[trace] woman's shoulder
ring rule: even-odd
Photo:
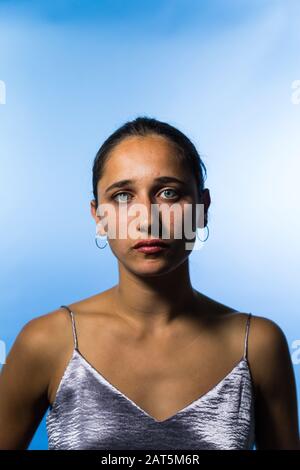
[[[264,362],[263,357],[270,358],[272,354],[275,355],[280,350],[286,349],[287,345],[287,340],[284,332],[281,326],[275,321],[263,315],[250,312],[244,312],[234,311],[228,313],[226,321],[228,321],[228,328],[230,328],[234,336],[242,331],[246,334],[247,321],[249,322],[248,337],[248,350],[249,356],[253,358],[253,362]]]
[[[284,340],[285,336],[282,329],[278,323],[262,314],[257,314],[250,311],[246,312],[239,311],[230,307],[231,306],[226,305],[204,296],[205,300],[204,307],[208,304],[208,311],[212,312],[211,316],[215,322],[216,321],[229,330],[234,331],[235,335],[241,328],[244,329],[247,323],[249,317],[249,342],[250,340],[250,333],[252,342],[258,349],[268,347],[275,347]]]
[[[1,372],[2,377],[11,378],[19,376],[22,381],[22,388],[27,391],[32,390],[32,393],[43,394],[49,383],[51,378],[52,372],[56,366],[57,358],[65,346],[63,342],[63,334],[66,335],[66,317],[60,308],[47,313],[39,315],[26,322],[17,335],[3,365]]]
[[[59,307],[51,311],[37,315],[25,323],[18,335],[16,341],[25,347],[29,347],[38,351],[42,354],[44,352],[49,356],[53,351],[55,354],[61,349],[70,349],[73,343],[70,312],[65,308],[60,306],[65,305],[77,316],[88,315],[93,312],[100,312],[99,309],[103,303],[103,311],[105,310],[106,300],[108,291],[104,291],[99,294],[71,303],[62,303]]]
[[[286,336],[281,326],[275,321],[261,314],[255,314],[251,312],[234,312],[231,319],[228,324],[232,328],[231,337],[235,342],[236,335],[241,335],[241,331],[246,336],[246,329],[247,321],[250,313],[247,347],[247,359],[253,381],[256,391],[268,390],[269,395],[275,387],[279,387],[280,383],[289,382],[292,374],[292,366],[288,343]]]
[[[40,360],[43,358],[48,359],[60,349],[66,341],[66,329],[71,319],[68,319],[69,313],[64,309],[60,307],[49,312],[37,315],[25,323],[19,332],[14,343],[14,346],[21,350],[19,351],[29,352],[33,355],[35,354],[39,356]]]
[[[222,329],[233,332],[234,336],[243,330],[245,331],[245,327],[250,316],[249,329],[249,342],[251,333],[252,341],[258,349],[262,348],[266,346],[269,347],[273,344],[274,346],[284,340],[285,336],[282,329],[278,323],[262,314],[257,314],[250,311],[246,312],[242,312],[222,303],[201,294],[200,301],[200,309],[208,312],[208,318],[212,319],[213,322],[221,326]]]
[[[247,343],[247,360],[255,390],[257,395],[263,393],[268,396],[274,393],[274,388],[279,389],[285,383],[290,383],[292,379],[292,365],[288,342],[285,334],[281,326],[275,321],[261,314],[255,314],[251,312],[233,312],[228,319],[228,326],[231,330],[230,334],[231,340],[231,344],[238,344],[237,338],[246,338],[246,331],[247,319],[249,319],[249,325]],[[244,341],[242,347],[246,348]]]
[[[254,331],[253,335],[255,338],[257,344],[269,346],[273,345],[274,346],[278,345],[285,337],[283,330],[279,324],[275,321],[270,318],[260,315],[251,313],[251,326]]]
[[[250,323],[248,348],[250,361],[252,358],[253,369],[255,374],[259,380],[265,380],[268,374],[276,374],[288,366],[291,366],[291,359],[288,342],[285,334],[281,326],[275,321],[262,315],[256,315],[252,314]]]
[[[248,347],[247,351],[250,365],[253,370],[254,375],[260,376],[264,374],[265,369],[268,367],[272,370],[272,365],[277,361],[287,364],[289,352],[287,340],[284,332],[279,323],[268,317],[263,314],[251,312],[242,312],[229,307],[216,301],[212,301],[211,308],[213,323],[217,325],[222,337],[228,340],[228,345],[234,345],[234,348],[240,350],[241,344],[241,338],[246,339],[247,328],[247,322],[249,319],[248,340]]]
[[[276,343],[279,340],[284,336],[283,330],[277,322],[267,317],[262,314],[258,314],[251,312],[229,311],[227,316],[229,320],[228,319],[228,323],[232,317],[232,322],[236,324],[237,326],[242,325],[246,326],[248,320],[249,322],[249,336],[251,329],[253,339],[258,345],[266,344],[266,342]]]

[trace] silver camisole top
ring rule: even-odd
[[[251,312],[247,318],[243,357],[223,379],[207,392],[167,419],[159,421],[151,416],[113,385],[82,356],[78,348],[77,336],[73,312],[68,307],[63,305],[69,312],[71,317],[74,342],[73,354],[63,374],[56,393],[55,399],[46,416],[46,424],[49,450],[76,450],[80,449],[103,450],[140,450],[174,450],[178,449],[205,450],[220,449],[245,450],[254,448],[254,388],[247,358],[248,337]]]

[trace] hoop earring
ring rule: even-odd
[[[101,235],[96,235],[95,240],[95,242],[98,248],[103,249],[105,248],[108,242],[107,241],[107,235],[106,235],[103,237],[99,236]],[[106,239],[106,242],[104,246],[99,246],[97,242],[98,239]]]
[[[204,242],[208,239],[209,235],[209,228],[207,224],[205,227],[207,230],[207,235],[205,239],[203,240],[201,240],[198,236],[198,230],[196,230],[196,235],[198,239],[202,242]]]

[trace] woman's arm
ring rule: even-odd
[[[48,342],[47,338],[48,334],[45,330],[43,316],[29,321],[22,329],[14,343],[6,359],[6,363],[2,367],[0,375],[0,450],[12,450],[27,449],[34,434],[49,405],[47,398],[47,393],[50,375]]]
[[[285,335],[279,326],[274,322],[263,317],[254,316],[251,321],[249,337],[249,362],[256,388],[256,449],[290,450],[295,449],[300,450],[299,439],[298,410],[295,378],[289,349]]]

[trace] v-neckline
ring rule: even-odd
[[[93,373],[96,378],[102,382],[103,382],[112,390],[120,396],[128,403],[132,406],[148,419],[154,423],[162,425],[165,423],[177,418],[177,417],[182,415],[207,398],[214,391],[222,385],[241,365],[245,365],[248,372],[249,370],[249,366],[247,358],[244,355],[229,372],[219,381],[205,393],[200,396],[167,418],[163,420],[158,420],[143,409],[135,402],[114,385],[87,360],[81,353],[77,348],[74,348],[72,359],[73,359],[75,352],[80,359]]]

